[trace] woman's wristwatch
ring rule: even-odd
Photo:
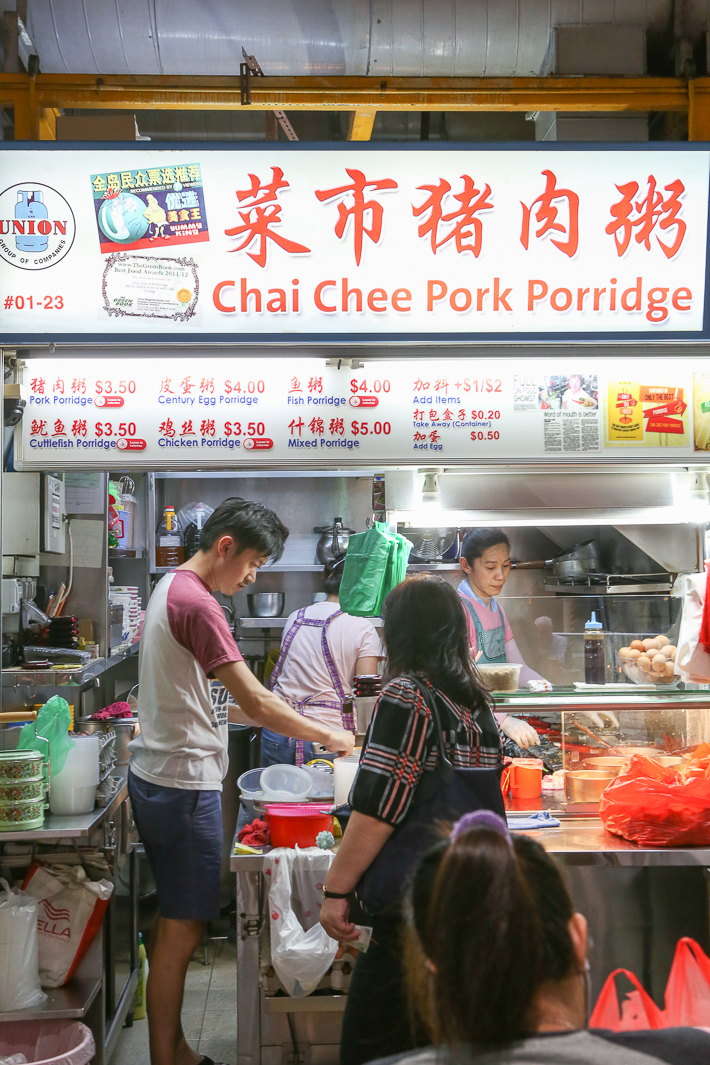
[[[341,900],[349,898],[352,892],[340,893],[329,891],[324,885],[322,891],[324,899],[328,899]]]

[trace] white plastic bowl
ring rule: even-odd
[[[306,770],[300,767],[289,765],[272,765],[262,770],[260,784],[264,799],[269,801],[292,802],[298,802],[305,801],[311,793],[313,786],[313,779]]]
[[[263,794],[260,783],[261,775],[264,770],[260,768],[247,771],[238,778],[237,785],[244,799],[249,801],[260,800],[263,798]]]

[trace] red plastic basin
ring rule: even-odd
[[[291,848],[298,846],[302,848],[315,846],[318,833],[324,831],[332,831],[332,816],[327,809],[307,804],[270,804],[265,807],[273,846]]]

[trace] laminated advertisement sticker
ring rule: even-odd
[[[686,448],[690,445],[689,405],[685,397],[690,393],[687,387],[673,382],[665,382],[661,377],[661,382],[647,384],[639,380],[609,381],[607,395],[606,443],[608,447]]]
[[[192,163],[169,166],[164,165],[114,172],[91,174],[91,180],[101,252],[110,253],[121,247],[129,247],[133,250],[198,242],[209,240],[200,165]]]

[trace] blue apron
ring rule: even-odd
[[[482,652],[477,664],[484,665],[506,663],[505,638],[505,623],[502,610],[498,608],[499,624],[496,628],[489,630],[484,630],[473,602],[469,597],[458,592],[464,606],[470,614],[475,626],[478,651]]]

